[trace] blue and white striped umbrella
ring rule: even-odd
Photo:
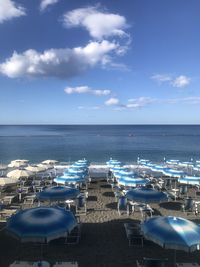
[[[64,173],[64,175],[74,174],[79,175],[83,175],[83,177],[86,173],[87,175],[87,170],[74,168],[71,167],[67,169]]]
[[[199,185],[200,183],[200,177],[192,176],[187,176],[185,177],[180,178],[179,177],[178,182],[182,184]]]
[[[84,177],[75,175],[67,175],[69,176],[57,177],[53,180],[58,184],[64,184],[64,185],[68,183],[70,184],[83,183],[86,181]]]
[[[80,193],[81,192],[77,189],[69,187],[63,186],[54,186],[52,187],[46,188],[42,191],[38,193],[37,194],[37,199],[41,200],[58,201],[63,201],[69,199],[73,199],[77,197]]]
[[[200,171],[200,165],[195,165],[197,166],[193,166],[193,170],[198,171]]]
[[[171,159],[169,160],[167,160],[166,163],[170,165],[178,165],[180,161],[181,160]]]
[[[122,177],[118,179],[118,184],[124,186],[134,187],[139,186],[145,186],[149,181],[146,179],[138,177],[128,177],[124,176],[126,177]]]
[[[121,165],[121,162],[117,160],[110,159],[110,160],[105,163],[110,167],[119,166]]]
[[[186,219],[177,217],[169,216],[165,217],[162,216],[158,217],[153,217],[149,219],[142,223],[141,229],[145,238],[154,242],[167,249],[183,250],[189,252],[196,251],[194,250],[199,250],[200,246],[200,227],[193,222]]]
[[[166,168],[166,167],[159,165],[155,165],[150,167],[152,171],[161,172],[165,170]]]
[[[126,193],[126,198],[130,200],[132,200],[144,203],[157,203],[167,201],[168,199],[167,195],[164,192],[155,190],[150,188],[138,188],[130,190]]]
[[[165,169],[162,171],[164,175],[165,174],[167,176],[178,178],[180,178],[184,176],[185,174],[185,172],[184,171],[172,169],[168,168],[169,169]]]
[[[84,163],[88,165],[89,165],[89,161],[85,159],[80,160],[76,161],[79,163]]]
[[[127,168],[123,166],[115,166],[110,169],[110,170],[115,173],[116,172],[118,172],[122,170],[127,170]]]
[[[38,207],[29,209],[21,210],[17,213],[11,216],[7,223],[6,228],[9,233],[15,237],[21,240],[21,242],[33,242],[46,243],[54,239],[66,236],[72,230],[76,227],[77,221],[73,213],[64,209],[56,207]]]
[[[71,168],[79,170],[86,170],[89,168],[87,166],[83,165],[84,166],[80,165],[73,164],[69,167]]]
[[[134,172],[127,170],[121,170],[117,172],[114,172],[114,176],[118,179],[122,177],[134,177]]]

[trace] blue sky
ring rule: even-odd
[[[200,4],[199,0],[150,0],[135,0],[131,1],[113,0],[96,1],[68,0],[0,0],[0,115],[0,124],[196,124],[200,123],[199,63],[200,53]]]

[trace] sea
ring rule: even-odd
[[[71,163],[79,159],[86,158],[91,162],[97,164],[103,164],[112,157],[119,160],[125,164],[132,164],[136,162],[138,158],[148,159],[154,162],[162,162],[168,159],[178,159],[183,161],[187,161],[200,159],[200,125],[22,125],[0,125],[0,164],[6,164],[15,159],[27,159],[33,163],[37,163],[47,159],[55,159],[61,162]]]

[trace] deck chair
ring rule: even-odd
[[[182,208],[183,212],[187,212],[185,211],[190,212],[194,212],[195,203],[193,198],[189,197],[190,198],[186,198],[183,205],[182,204]]]
[[[65,241],[65,245],[66,244],[70,245],[77,244],[80,242],[81,234],[81,224],[79,223],[67,236]]]
[[[86,200],[85,195],[82,195],[82,194],[78,196],[76,200],[76,215],[86,215],[87,211]]]
[[[148,258],[143,258],[143,260],[142,264],[139,264],[138,260],[137,262],[137,267],[163,267],[167,266],[168,259],[164,259]]]
[[[129,246],[137,245],[139,240],[139,245],[141,244],[142,248],[143,246],[143,235],[141,233],[140,228],[140,224],[136,223],[124,223],[124,226],[126,234],[129,244]]]
[[[180,185],[179,192],[179,197],[182,196],[186,195],[188,191],[188,189],[187,185],[182,185],[181,187]]]
[[[122,215],[122,213],[125,213],[129,215],[129,208],[127,202],[127,198],[125,196],[121,196],[118,198],[118,202],[117,206],[119,215]]]

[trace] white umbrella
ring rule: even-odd
[[[4,186],[9,185],[16,184],[17,180],[16,182],[16,179],[14,179],[6,177],[0,177],[0,186]]]
[[[16,169],[18,170],[9,171],[11,172],[7,173],[7,177],[15,179],[26,178],[33,176],[33,173],[27,170],[22,170]]]
[[[12,160],[11,163],[17,162],[21,162],[28,163],[29,161],[30,160],[22,159],[15,159],[17,160]]]
[[[23,162],[19,162],[18,161],[14,162],[11,162],[8,166],[8,167],[13,168],[18,168],[27,166],[27,163]]]
[[[43,170],[52,169],[53,168],[52,164],[43,164],[41,163],[37,165],[39,167],[45,169]]]
[[[28,165],[30,166],[26,167],[26,170],[30,171],[34,173],[42,172],[46,170],[44,167],[38,166],[34,166]]]
[[[59,162],[56,160],[46,160],[41,162],[43,163],[41,164],[54,164]]]

